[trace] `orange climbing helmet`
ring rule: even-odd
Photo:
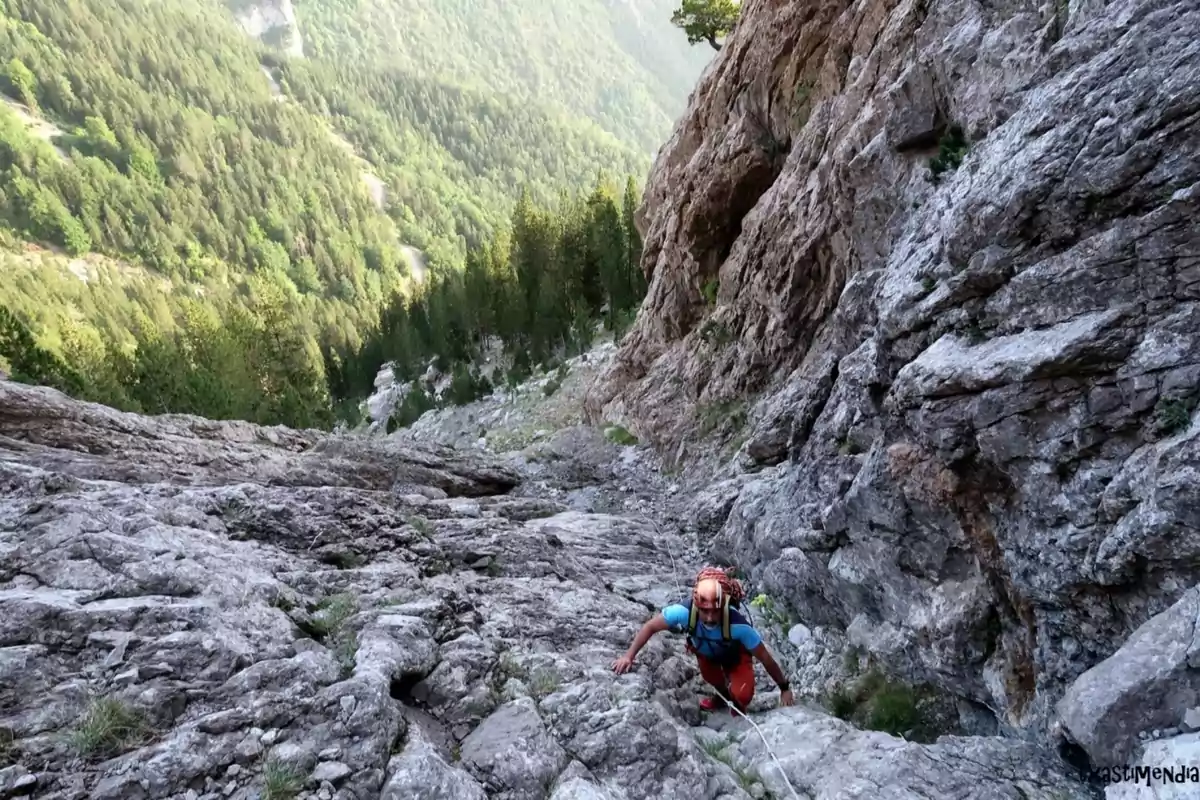
[[[736,618],[749,623],[749,618],[743,606],[745,590],[740,581],[734,578],[723,569],[716,567],[706,567],[700,571],[694,584],[689,610],[688,633],[689,647],[694,647],[693,640],[696,634],[700,610],[720,610],[722,638],[726,643],[732,641],[731,628],[731,608],[736,609]]]
[[[716,567],[706,567],[699,572],[695,581],[692,595],[693,605],[707,609],[716,609],[726,605],[739,605],[746,594],[741,583],[730,575],[723,569]]]
[[[698,580],[693,589],[693,602],[696,607],[707,610],[714,610],[719,609],[726,603],[727,595],[720,581],[715,576]]]

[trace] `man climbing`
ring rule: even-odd
[[[618,675],[631,669],[636,656],[654,634],[666,630],[678,633],[688,632],[687,649],[696,655],[702,678],[717,690],[718,698],[704,698],[699,702],[702,709],[712,712],[723,705],[731,705],[744,713],[753,697],[755,686],[753,656],[760,660],[781,691],[780,704],[786,706],[793,705],[794,699],[788,682],[756,630],[736,608],[743,596],[740,584],[719,569],[707,568],[699,574],[689,601],[668,606],[641,627],[627,653],[613,663],[613,669]]]

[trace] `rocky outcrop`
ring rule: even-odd
[[[654,165],[640,214],[650,289],[638,321],[587,400],[590,418],[626,418],[636,434],[681,463],[730,441],[740,454],[701,503],[695,523],[716,555],[738,563],[805,623],[837,627],[895,671],[993,711],[1006,728],[1045,733],[1068,686],[1200,581],[1196,404],[1200,397],[1200,48],[1200,6],[1184,0],[1115,0],[1105,3],[977,3],[954,0],[795,3],[752,0]]]
[[[280,50],[293,57],[304,57],[304,44],[292,0],[225,0],[226,4],[233,12],[238,22],[246,34]]]
[[[1194,587],[1169,609],[1141,626],[1117,652],[1082,675],[1071,687],[1060,703],[1062,721],[1071,737],[1088,752],[1093,763],[1103,767],[1119,767],[1130,763],[1138,744],[1139,732],[1200,728],[1200,639],[1197,635],[1197,625],[1200,621],[1200,587]]]
[[[522,492],[522,477],[497,462],[391,438],[370,440],[176,416],[148,418],[69,400],[57,392],[0,381],[0,795],[66,800],[270,798],[467,800],[471,798],[728,800],[761,796],[818,798],[1091,797],[1066,767],[1038,747],[994,738],[951,738],[927,746],[859,730],[810,708],[777,709],[766,684],[756,707],[757,731],[736,717],[701,723],[695,703],[696,669],[677,641],[661,636],[644,649],[634,672],[616,677],[610,666],[651,610],[678,596],[687,549],[676,534],[644,518],[572,512]]]

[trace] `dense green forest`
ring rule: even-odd
[[[592,343],[598,320],[616,337],[624,333],[647,288],[639,266],[642,243],[633,221],[638,192],[631,178],[619,198],[615,186],[601,181],[586,198],[565,199],[553,209],[536,208],[527,192],[522,195],[513,214],[511,231],[469,254],[465,271],[435,277],[412,302],[399,298],[385,310],[379,333],[357,352],[326,352],[331,387],[336,397],[358,397],[370,391],[379,364],[389,360],[398,381],[418,380],[431,359],[454,376],[448,398],[454,403],[464,403],[492,389],[492,379],[513,385],[528,375],[533,364],[551,365],[560,356],[583,353]],[[471,366],[492,341],[500,341],[511,366],[506,375],[493,375],[491,381]],[[398,414],[403,425],[434,404],[427,387],[419,384]]]
[[[490,96],[501,96],[519,104],[561,109],[563,117],[592,120],[609,134],[645,153],[654,153],[667,136],[711,54],[687,45],[685,34],[670,24],[678,0],[487,0],[430,3],[426,0],[294,0],[306,54],[316,61],[335,60],[354,68],[380,69],[412,75],[433,84],[452,84]]]
[[[600,183],[585,197],[566,199],[554,208],[535,207],[526,192],[518,201],[510,229],[468,254],[466,270],[434,273],[409,296],[394,294],[362,347],[318,345],[298,297],[255,275],[248,280],[247,297],[189,299],[162,287],[160,279],[105,260],[73,262],[89,280],[62,273],[54,256],[37,253],[0,262],[19,290],[43,306],[70,309],[58,322],[59,339],[52,347],[37,342],[27,324],[33,309],[0,307],[0,354],[14,378],[51,385],[75,395],[131,411],[193,413],[210,417],[328,428],[337,418],[355,422],[357,401],[370,392],[379,365],[392,360],[399,380],[416,380],[432,359],[454,378],[445,402],[467,403],[493,386],[473,365],[490,341],[500,341],[513,366],[503,378],[512,383],[529,374],[531,367],[590,347],[597,322],[617,335],[625,330],[647,287],[637,264],[642,245],[632,221],[637,192],[631,179],[620,196],[612,183]],[[433,393],[423,386],[400,412],[406,423],[434,404]],[[97,330],[87,319],[106,319],[111,326]],[[132,347],[120,338],[132,330]]]
[[[407,374],[434,354],[458,373],[487,336],[499,336],[522,364],[577,346],[589,319],[607,309],[610,328],[641,299],[635,235],[627,221],[637,192],[632,183],[621,192],[598,175],[644,175],[669,92],[628,65],[666,64],[667,80],[686,80],[669,47],[634,47],[647,30],[632,26],[607,62],[594,53],[595,28],[586,48],[543,42],[532,60],[515,58],[540,4],[512,2],[472,17],[461,9],[420,9],[410,26],[441,59],[416,59],[416,48],[396,47],[384,24],[407,7],[401,0],[308,0],[297,4],[310,58],[292,58],[242,33],[228,7],[213,0],[0,0],[0,175],[0,363],[12,371],[118,407],[328,427],[337,415],[350,421],[383,359],[399,357]],[[497,13],[524,32],[491,40],[511,52],[489,65],[462,58],[498,22]],[[623,64],[629,84],[594,82],[583,92],[579,69]],[[424,284],[413,284],[403,244],[421,248],[431,269]],[[563,23],[582,36],[584,16],[563,12]],[[374,198],[363,175],[383,183]]]

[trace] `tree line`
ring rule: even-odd
[[[608,183],[582,198],[566,199],[565,187],[588,186],[602,164],[623,175],[644,169],[637,152],[588,121],[488,93],[478,85],[444,90],[435,77],[412,75],[392,64],[359,60],[349,69],[331,47],[325,57],[288,62],[248,39],[217,4],[162,0],[0,0],[0,175],[1,363],[16,375],[34,375],[77,396],[140,412],[176,411],[297,426],[330,427],[338,418],[352,422],[380,364],[398,352],[403,371],[436,358],[460,374],[488,337],[498,337],[518,363],[534,363],[580,342],[599,313],[616,329],[643,292],[631,235],[632,200]],[[387,184],[387,203],[379,210],[362,186],[362,163],[335,140],[340,130]],[[427,283],[414,287],[401,242],[423,249],[431,269]],[[264,68],[280,79],[288,99],[273,98]],[[82,268],[96,273],[85,282],[74,274]]]
[[[455,377],[449,394],[436,400],[428,387],[420,387],[400,412],[405,423],[438,403],[467,403],[500,382],[514,383],[529,375],[533,367],[588,349],[598,324],[619,336],[628,326],[647,289],[639,265],[642,243],[632,220],[638,191],[631,177],[622,189],[601,178],[589,194],[544,207],[533,203],[527,190],[520,195],[508,229],[468,253],[465,270],[435,266],[412,291],[395,293],[357,348],[320,340],[313,301],[269,275],[249,277],[245,293],[216,298],[141,289],[144,304],[133,304],[126,321],[112,329],[59,318],[57,347],[46,347],[33,333],[28,320],[38,309],[0,307],[0,359],[16,379],[53,386],[74,396],[141,413],[190,413],[214,419],[244,419],[260,423],[329,429],[339,420],[353,425],[381,367],[391,361],[398,381],[416,381],[431,363]],[[503,374],[486,376],[478,364],[490,342],[498,342],[509,366]],[[71,297],[83,297],[78,280]]]
[[[633,220],[638,190],[630,177],[622,189],[601,177],[588,195],[568,200],[564,195],[554,208],[535,205],[526,189],[518,199],[508,230],[468,254],[465,271],[434,273],[414,296],[398,295],[384,311],[379,329],[358,350],[325,353],[331,393],[337,399],[360,397],[371,391],[380,366],[390,361],[396,381],[417,383],[400,412],[400,424],[406,424],[435,403],[422,379],[430,363],[453,378],[448,401],[466,403],[502,382],[513,385],[527,377],[535,365],[551,365],[560,358],[584,352],[592,345],[598,324],[618,338],[627,329],[646,292],[646,283],[639,264],[643,245]],[[508,367],[503,373],[487,375],[479,364],[492,343],[498,343]]]

